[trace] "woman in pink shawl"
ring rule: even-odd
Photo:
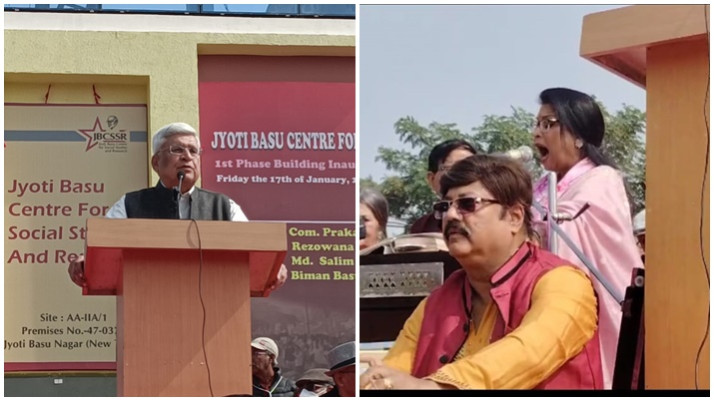
[[[534,144],[539,153],[541,163],[545,169],[556,173],[558,181],[557,188],[557,212],[574,216],[588,203],[589,208],[572,221],[562,221],[559,226],[618,293],[622,294],[630,283],[632,268],[643,267],[636,242],[632,234],[631,211],[624,179],[614,164],[600,149],[604,135],[604,118],[597,104],[590,96],[574,90],[562,88],[545,89],[540,95],[541,106],[534,127]],[[612,383],[621,318],[621,306],[589,271],[585,265],[560,237],[558,237],[557,255],[570,261],[591,275],[598,295],[599,307],[599,332],[601,344],[601,355],[605,388],[612,388]],[[547,174],[537,182],[534,188],[534,201],[547,208],[548,202]],[[536,213],[540,222],[536,228],[541,235],[541,246],[547,248],[548,228],[540,214]]]

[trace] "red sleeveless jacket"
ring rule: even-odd
[[[444,365],[452,361],[466,340],[470,326],[471,288],[464,271],[460,270],[452,274],[443,285],[430,294],[426,304],[412,372],[415,377],[422,378],[432,374]],[[499,340],[519,326],[530,306],[533,289],[541,276],[554,268],[572,264],[526,241],[510,260],[491,277],[492,288],[490,294],[499,312],[491,338],[491,343]],[[539,384],[536,389],[603,389],[603,381],[600,354],[598,330],[579,354],[568,361],[547,379]]]

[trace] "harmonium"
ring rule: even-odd
[[[461,268],[457,261],[445,251],[420,252],[360,255],[360,342],[365,343],[394,341],[408,318],[416,307],[432,290],[441,285],[450,274]]]

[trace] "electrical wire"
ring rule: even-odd
[[[202,292],[202,281],[203,259],[203,253],[200,232],[196,219],[191,219],[192,224],[195,225],[198,237],[199,255],[200,258],[198,282],[199,296],[203,313],[202,326],[202,331],[201,335],[202,339],[202,348],[208,376],[208,384],[211,397],[215,397],[212,385],[212,380],[210,368],[206,350],[205,334],[206,330],[206,310]]]
[[[709,26],[708,5],[704,5],[705,26],[707,41],[707,61],[708,65],[707,72],[707,81],[704,102],[704,120],[706,128],[706,140],[705,163],[704,171],[702,180],[700,202],[700,219],[699,223],[700,249],[701,256],[707,283],[707,288],[710,289],[710,275],[704,251],[703,221],[704,211],[704,196],[706,184],[707,171],[709,166],[710,144],[710,130],[708,118],[707,101],[709,97],[710,84],[709,49]],[[702,351],[708,337],[709,337],[710,317],[710,306],[708,306],[706,330],[701,342],[696,356],[694,374],[695,389],[699,390],[699,384],[698,377],[699,369],[698,369]]]

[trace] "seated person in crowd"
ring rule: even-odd
[[[318,396],[339,396],[333,379],[325,374],[329,370],[322,368],[313,368],[315,369],[310,369],[303,374],[303,376],[296,381],[297,388],[295,392],[295,396]]]
[[[531,231],[532,180],[529,174],[517,161],[495,156],[475,155],[456,163],[440,180],[442,201],[434,205],[435,217],[442,221],[443,235],[450,253],[464,268],[452,274],[444,283],[419,304],[404,326],[393,346],[380,364],[375,364],[360,376],[360,388],[368,389],[602,389],[603,381],[597,327],[597,300],[592,283],[586,274],[568,262],[540,248],[527,240]]]
[[[380,192],[375,189],[369,188],[363,188],[360,193],[360,225],[364,225],[364,238],[360,238],[360,249],[368,248],[377,244],[381,241],[387,238],[386,227],[389,214],[388,203],[384,196]]]
[[[331,368],[326,374],[334,379],[335,384],[341,397],[355,397],[356,393],[355,368],[356,360],[355,356],[356,346],[354,341],[350,341],[337,346],[328,352],[327,358]]]
[[[428,160],[428,171],[426,177],[426,181],[436,195],[440,196],[440,189],[439,182],[444,172],[450,168],[453,164],[462,159],[477,153],[474,147],[466,141],[458,139],[451,139],[443,142],[435,146],[430,153]],[[411,234],[430,232],[441,233],[441,224],[434,216],[433,211],[416,220],[411,226],[410,231]]]
[[[277,345],[273,340],[267,337],[258,337],[251,342],[252,360],[253,390],[253,396],[272,397],[289,397],[293,396],[297,387],[293,381],[281,375],[277,360],[279,353]]]

